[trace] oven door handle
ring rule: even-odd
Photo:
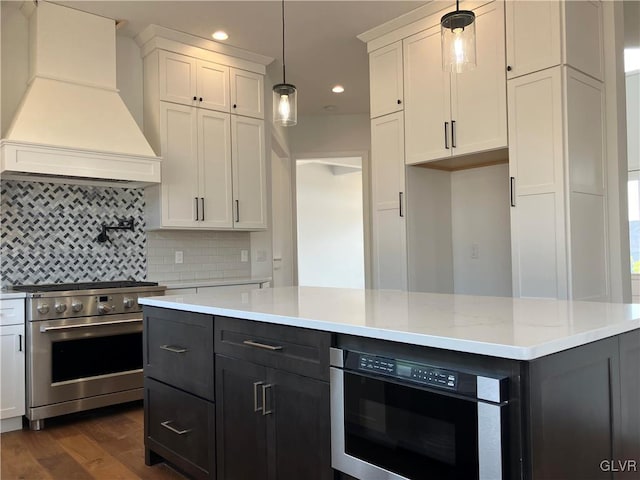
[[[118,320],[103,322],[89,323],[77,324],[73,325],[55,326],[46,327],[44,326],[40,327],[40,332],[45,333],[51,331],[69,330],[76,329],[92,327],[106,326],[126,324],[137,323],[141,323],[143,318],[137,318],[135,319]]]

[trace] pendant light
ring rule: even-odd
[[[475,15],[472,11],[464,10],[459,10],[459,0],[456,0],[456,11],[445,14],[441,19],[441,32],[442,60],[443,70],[458,73],[470,70],[476,67],[476,48]]]
[[[286,127],[296,125],[297,121],[297,90],[294,85],[286,83],[285,56],[285,31],[284,8],[284,0],[282,0],[282,58],[283,82],[273,86],[273,124],[280,125]]]

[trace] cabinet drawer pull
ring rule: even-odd
[[[254,391],[254,412],[258,412],[264,409],[264,401],[263,404],[259,406],[258,403],[258,397],[259,399],[258,391],[258,387],[262,385],[263,385],[264,382],[260,381],[253,383]]]
[[[172,345],[162,345],[158,348],[174,353],[185,353],[189,350],[188,349],[178,346]]]
[[[450,148],[448,142],[448,126],[449,122],[444,122],[444,127],[445,145],[445,149],[449,149]]]
[[[179,430],[175,428],[170,425],[168,425],[174,421],[172,420],[168,420],[164,422],[161,422],[161,426],[165,428],[178,435],[183,435],[188,433],[191,432],[191,429]]]
[[[515,207],[516,206],[515,199],[515,177],[510,177],[510,201],[511,207]]]
[[[194,197],[195,203],[195,220],[198,221],[199,221],[199,205],[198,198],[196,197]]]
[[[270,414],[273,413],[273,402],[269,402],[271,403],[271,408],[267,409],[267,390],[272,388],[273,384],[262,385],[262,401],[263,405],[262,409],[263,411],[262,415],[265,416]]]
[[[243,344],[254,347],[265,349],[271,351],[278,351],[283,349],[283,347],[281,346],[274,346],[257,342],[256,342],[252,340],[245,340],[244,339]]]
[[[456,148],[456,138],[455,127],[456,121],[454,120],[451,121],[452,135],[451,134],[452,142],[452,148]]]

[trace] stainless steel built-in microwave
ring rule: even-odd
[[[372,480],[465,479],[496,480],[508,477],[506,465],[508,440],[507,415],[507,377],[492,378],[433,365],[365,353],[331,349],[331,401],[332,467],[358,479]]]

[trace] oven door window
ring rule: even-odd
[[[478,479],[477,404],[472,401],[435,393],[418,388],[351,373],[344,371],[345,432],[345,449],[347,454],[411,479],[427,478],[448,479]]]
[[[52,382],[56,383],[91,377],[140,369],[143,367],[142,352],[142,332],[134,332],[126,334],[52,341]]]

